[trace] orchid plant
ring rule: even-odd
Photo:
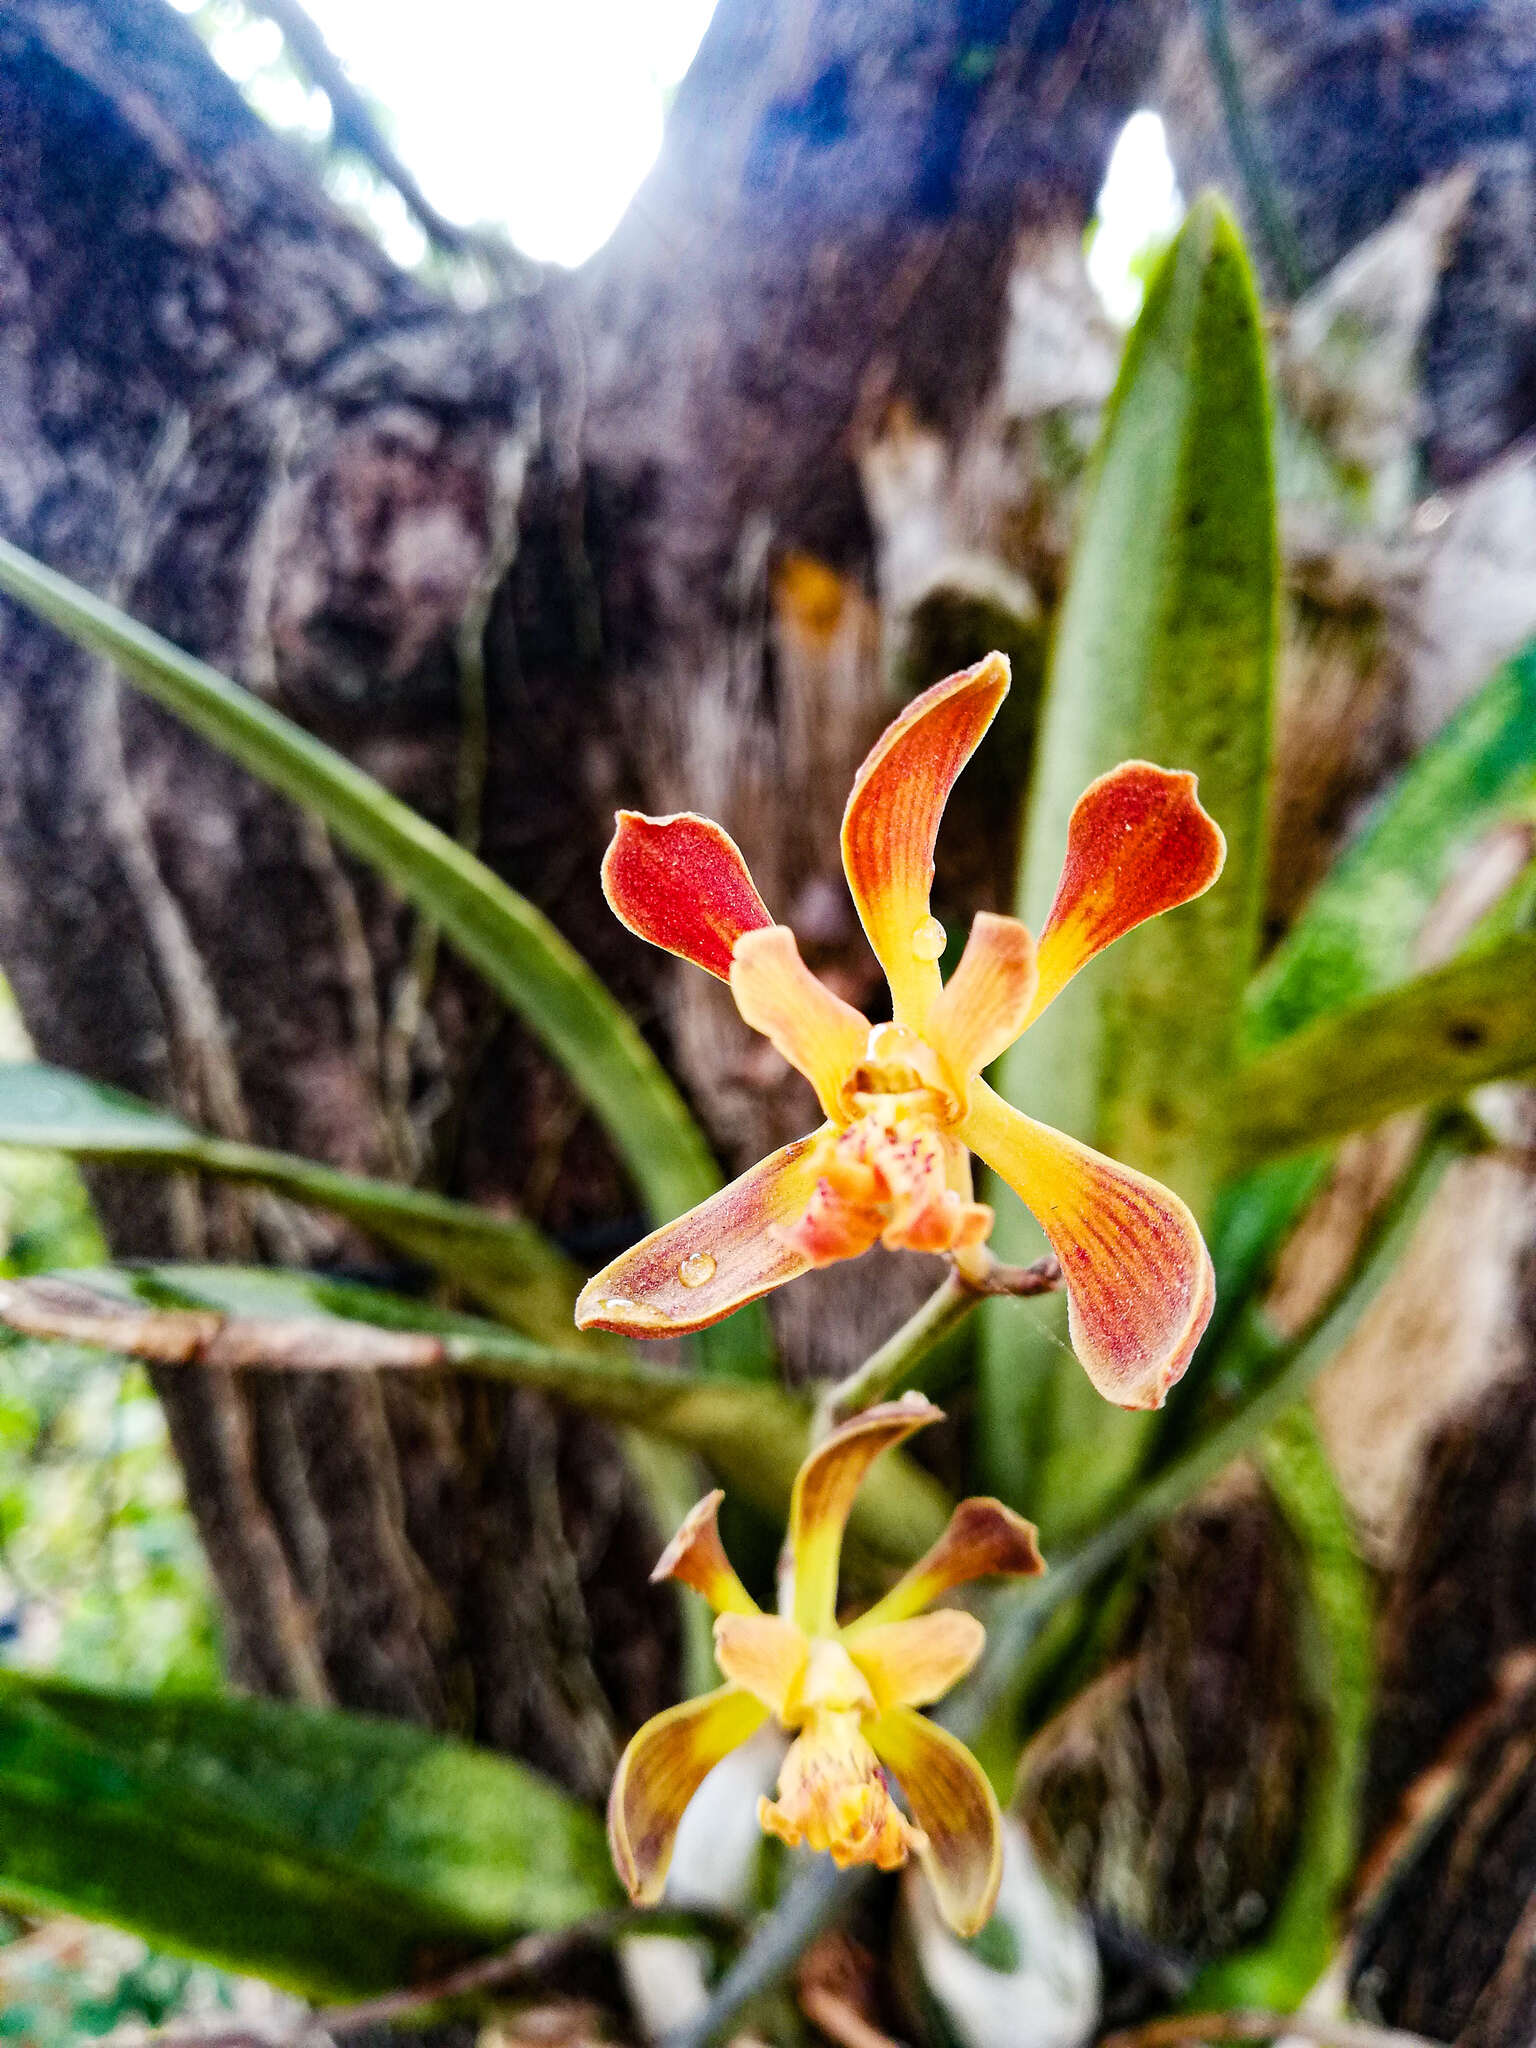
[[[864,929],[890,986],[892,1019],[872,1024],[806,968],[791,930],[773,922],[734,843],[717,824],[690,813],[657,819],[622,811],[602,869],[608,902],[633,932],[727,981],[742,1017],[813,1084],[827,1121],[813,1134],[775,1152],[728,1187],[641,1241],[590,1279],[577,1304],[577,1324],[643,1338],[700,1330],[811,1268],[858,1255],[874,1245],[948,1255],[962,1275],[984,1282],[993,1210],[974,1198],[970,1154],[977,1154],[1032,1208],[1063,1267],[1074,1349],[1099,1391],[1125,1408],[1157,1407],[1187,1365],[1215,1304],[1212,1266],[1195,1219],[1175,1192],[1019,1112],[986,1085],[982,1071],[1015,1042],[1086,962],[1134,927],[1205,892],[1222,871],[1224,836],[1197,800],[1195,776],[1131,760],[1090,785],[1073,810],[1059,886],[1038,944],[1017,918],[979,912],[956,970],[945,984],[938,965],[947,936],[929,909],[936,841],[948,795],[1009,689],[1009,663],[996,652],[922,693],[882,734],[857,773],[840,834],[845,874]]]
[[[950,1929],[978,1929],[998,1896],[999,1814],[992,1786],[953,1733],[923,1715],[985,1655],[959,1718],[1008,1694],[1005,1765],[1044,1697],[1028,1633],[1052,1612],[1084,1670],[1103,1647],[1069,1603],[1086,1586],[1133,1590],[1139,1539],[1275,1425],[1381,1285],[1454,1145],[1433,1117],[1397,1192],[1313,1326],[1285,1336],[1263,1326],[1262,1286],[1344,1134],[1532,1067],[1536,935],[1503,907],[1464,953],[1423,972],[1418,937],[1469,846],[1528,810],[1536,760],[1536,649],[1506,669],[1415,764],[1261,969],[1277,564],[1261,320],[1236,231],[1209,199],[1197,203],[1149,285],[1089,476],[1037,729],[1018,899],[1040,923],[981,912],[950,976],[929,893],[944,803],[1010,687],[1007,661],[993,653],[907,703],[859,769],[841,829],[847,883],[890,990],[889,1016],[865,1017],[813,976],[719,825],[623,811],[602,869],[609,902],[631,931],[727,982],[743,1018],[812,1084],[824,1120],[723,1189],[706,1136],[636,1024],[552,924],[481,862],[268,703],[0,540],[0,588],[312,815],[411,904],[528,1028],[594,1117],[658,1228],[585,1283],[536,1222],[198,1130],[169,1110],[50,1067],[0,1068],[0,1140],[129,1169],[220,1175],[341,1216],[439,1278],[452,1304],[311,1275],[181,1264],[0,1283],[0,1317],[13,1330],[187,1369],[219,1365],[478,1374],[569,1402],[628,1431],[662,1528],[699,1492],[699,1460],[758,1511],[789,1512],[776,1614],[760,1606],[724,1556],[713,1490],[687,1516],[655,1572],[705,1596],[722,1682],[643,1724],[613,1779],[607,1845],[596,1813],[510,1761],[405,1728],[242,1699],[148,1705],[8,1671],[0,1690],[5,1895],[100,1916],[322,1997],[385,1991],[416,1978],[423,1954],[497,1951],[532,1927],[614,1938],[618,1880],[641,1905],[663,1895],[680,1816],[715,1761],[773,1720],[789,1742],[761,1827],[834,1863],[924,1867]],[[875,1244],[945,1256],[953,1270],[932,1301],[819,1405],[779,1381],[761,1296]],[[1348,1828],[1369,1692],[1325,1684],[1310,1704],[1328,1727],[1306,1808],[1340,1820],[1300,1830],[1286,1895],[1250,1959],[1264,1974],[1207,1987],[1213,2004],[1296,1998],[1323,1973],[1354,1858]],[[1023,1198],[1059,1262],[1072,1345],[1102,1402],[1015,1301],[988,1301],[954,1374],[976,1390],[961,1465],[1003,1498],[948,1499],[900,1448],[940,1411],[904,1385],[955,1301],[1026,1288],[994,1255],[1014,1228],[972,1184],[975,1159]],[[1308,1590],[1325,1665],[1368,1666],[1369,1594],[1349,1584],[1346,1522],[1315,1444],[1306,1479],[1280,1501],[1319,1590]],[[753,1931],[693,2039],[722,2039],[751,1987],[790,1967],[814,1920],[782,1900]],[[599,1332],[643,1339],[705,1332],[683,1364],[656,1366]],[[988,1575],[1029,1581],[977,1616],[944,1598]],[[1202,1348],[1172,1429],[1147,1428],[1163,1399]],[[874,1570],[839,1588],[845,1524]],[[1057,1567],[1045,1578],[1024,1508],[1040,1519]],[[983,1074],[1047,1012],[991,1088]]]
[[[647,1905],[660,1898],[682,1813],[708,1771],[773,1717],[795,1737],[781,1768],[778,1800],[760,1799],[758,1818],[764,1830],[790,1846],[828,1852],[840,1867],[863,1863],[894,1871],[915,1855],[931,1881],[944,1918],[962,1936],[979,1932],[995,1904],[1001,1869],[1000,1815],[992,1786],[961,1742],[915,1710],[942,1698],[976,1662],[986,1638],[981,1622],[963,1609],[922,1612],[952,1588],[986,1575],[1031,1576],[1044,1570],[1032,1525],[994,1499],[964,1499],[938,1541],[873,1605],[845,1627],[835,1615],[840,1555],[847,1515],[865,1473],[881,1453],[941,1418],[941,1411],[919,1393],[871,1407],[836,1428],[804,1461],[793,1488],[779,1617],[762,1612],[730,1565],[717,1532],[718,1490],[697,1503],[659,1560],[652,1578],[677,1580],[701,1593],[715,1612],[714,1651],[727,1684],[655,1716],[633,1737],[614,1776],[608,1830],[616,1867],[632,1898]],[[886,1769],[896,1777],[915,1818],[908,1820],[892,1800]]]
[[[947,798],[1010,687],[1008,660],[996,652],[920,694],[882,734],[858,771],[841,826],[842,862],[861,921],[890,987],[892,1018],[872,1024],[807,969],[790,928],[772,922],[736,845],[717,824],[691,813],[657,819],[622,811],[602,869],[608,902],[633,932],[727,981],[742,1017],[814,1086],[827,1121],[618,1257],[586,1284],[576,1308],[578,1326],[647,1338],[700,1330],[809,1269],[885,1246],[947,1256],[963,1280],[986,1287],[994,1211],[973,1195],[973,1151],[1033,1209],[1062,1266],[1073,1345],[1098,1390],[1125,1408],[1158,1407],[1187,1364],[1215,1305],[1212,1263],[1195,1219],[1175,1192],[1013,1109],[981,1077],[1086,962],[1133,927],[1202,893],[1219,877],[1226,847],[1189,774],[1129,761],[1094,782],[1074,807],[1060,881],[1039,944],[1019,919],[979,912],[952,978],[940,975],[946,935],[930,909],[936,843]],[[681,1812],[710,1768],[772,1715],[796,1737],[760,1824],[783,1841],[891,1870],[918,1855],[951,1927],[972,1935],[991,1914],[1001,1865],[996,1798],[964,1746],[913,1710],[947,1693],[981,1653],[982,1625],[958,1609],[912,1618],[939,1593],[983,1573],[1042,1570],[1033,1529],[996,1500],[963,1501],[940,1544],[867,1613],[840,1629],[834,1612],[842,1529],[860,1479],[876,1456],[940,1414],[917,1395],[852,1416],[806,1458],[793,1490],[780,1617],[762,1615],[727,1563],[715,1529],[716,1493],[695,1507],[655,1570],[696,1587],[717,1611],[713,1645],[726,1687],[652,1718],[630,1743],[615,1780],[608,1822],[616,1868],[637,1902],[659,1898]],[[893,1805],[882,1763],[897,1775],[917,1823]]]

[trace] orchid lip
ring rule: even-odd
[[[966,1099],[939,1052],[908,1025],[886,1021],[872,1026],[864,1057],[852,1071],[842,1091],[848,1122],[875,1111],[898,1121],[919,1117],[946,1126],[959,1122],[966,1112]]]

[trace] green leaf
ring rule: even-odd
[[[1269,424],[1260,321],[1251,275],[1236,231],[1217,200],[1198,201],[1156,273],[1128,345],[1095,459],[1051,667],[1019,895],[1020,914],[1038,930],[1055,888],[1072,807],[1088,782],[1128,757],[1197,772],[1201,797],[1228,837],[1227,869],[1209,894],[1123,939],[1083,971],[1004,1060],[1002,1090],[1021,1107],[1168,1182],[1202,1215],[1209,1210],[1222,1167],[1221,1091],[1238,1046],[1243,992],[1256,955],[1263,880],[1277,577]],[[1062,1314],[1036,1318],[1033,1334],[1009,1304],[989,1304],[984,1344],[984,1439],[997,1489],[1051,1526],[1082,1517],[1127,1475],[1146,1425],[1103,1406],[1061,1351]],[[1027,1258],[1039,1243],[1015,1222],[999,1234],[1006,1256]],[[1051,1436],[1065,1462],[1034,1471],[1025,1446]]]
[[[1283,1894],[1261,1941],[1250,1950],[1222,1959],[1201,1973],[1187,1996],[1190,2010],[1252,2005],[1290,2012],[1321,1976],[1337,1946],[1339,1911],[1356,1862],[1358,1805],[1372,1705],[1374,1608],[1369,1574],[1355,1547],[1352,1525],[1308,1406],[1298,1403],[1271,1428],[1258,1453],[1267,1479],[1301,1553],[1304,1575],[1303,1653],[1308,1690],[1320,1728],[1305,1799],[1300,1836]]]
[[[1410,1108],[1452,1101],[1480,1083],[1536,1068],[1536,934],[1520,933],[1490,948],[1468,954],[1366,1002],[1326,1015],[1244,1066],[1235,1078],[1230,1100],[1232,1143],[1237,1161],[1250,1164],[1306,1149]]]
[[[195,1170],[233,1181],[258,1184],[353,1220],[383,1241],[461,1282],[486,1307],[528,1335],[573,1343],[573,1305],[583,1276],[526,1220],[500,1217],[431,1193],[346,1173],[287,1154],[208,1136],[171,1114],[115,1089],[45,1064],[0,1065],[0,1144],[64,1153],[70,1157],[167,1170]]]
[[[1314,893],[1295,925],[1250,987],[1244,1032],[1245,1050],[1258,1054],[1318,1019],[1389,989],[1413,974],[1416,945],[1434,903],[1472,846],[1508,821],[1529,819],[1536,801],[1536,646],[1504,666],[1401,774]],[[1218,1286],[1216,1315],[1195,1369],[1208,1369],[1293,1224],[1327,1172],[1330,1150],[1324,1147],[1240,1174],[1222,1190],[1210,1236]],[[1164,1426],[1179,1434],[1172,1411]]]
[[[703,1375],[648,1362],[618,1343],[541,1344],[482,1320],[367,1286],[306,1273],[237,1267],[171,1265],[64,1272],[50,1277],[71,1290],[62,1303],[74,1316],[69,1339],[176,1364],[185,1351],[172,1328],[150,1325],[137,1333],[127,1319],[113,1317],[114,1304],[139,1304],[170,1311],[207,1310],[250,1326],[249,1364],[301,1365],[305,1330],[332,1339],[328,1364],[458,1371],[507,1380],[571,1403],[618,1425],[632,1425],[703,1455],[731,1488],[781,1519],[809,1438],[809,1403],[776,1386]],[[941,1487],[907,1459],[883,1457],[860,1492],[851,1525],[867,1564],[909,1563],[943,1529],[949,1504]],[[367,1342],[378,1333],[421,1333],[437,1343],[405,1360]],[[46,1335],[15,1306],[46,1299],[25,1282],[6,1290],[4,1313],[18,1326]]]
[[[669,1219],[715,1192],[721,1183],[706,1142],[683,1100],[633,1022],[548,919],[465,849],[409,808],[344,757],[258,698],[103,600],[0,539],[0,589],[52,624],[79,646],[114,663],[133,684],[264,782],[323,819],[340,840],[421,909],[541,1040],[601,1120],[656,1221]],[[769,1354],[764,1317],[746,1311],[709,1338],[705,1347],[723,1369],[761,1373]]]
[[[1468,849],[1504,821],[1531,818],[1536,804],[1536,650],[1533,644],[1501,669],[1396,780],[1356,839],[1345,849],[1250,989],[1244,1035],[1245,1051],[1258,1053],[1323,1016],[1387,990],[1414,972],[1415,950],[1430,911]]]
[[[521,1764],[406,1726],[252,1700],[148,1697],[89,1690],[15,1673],[0,1673],[0,1899],[28,1911],[64,1911],[126,1927],[155,1944],[261,1976],[314,1999],[344,1998],[411,1982],[457,1956],[501,1946],[522,1931],[558,1927],[621,1904],[598,1818]]]

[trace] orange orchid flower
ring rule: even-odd
[[[983,1772],[959,1740],[914,1710],[940,1699],[973,1665],[985,1642],[981,1622],[961,1609],[922,1612],[949,1589],[984,1575],[1030,1576],[1043,1570],[1033,1526],[993,1499],[961,1501],[939,1541],[875,1605],[841,1628],[835,1609],[843,1531],[858,1487],[878,1455],[942,1416],[924,1396],[913,1393],[859,1413],[830,1434],[803,1462],[792,1492],[782,1617],[761,1612],[729,1563],[717,1532],[718,1490],[695,1506],[654,1569],[653,1580],[678,1579],[703,1594],[715,1610],[715,1654],[727,1684],[657,1715],[636,1733],[620,1762],[609,1801],[609,1836],[616,1869],[637,1904],[660,1899],[682,1814],[708,1771],[773,1716],[795,1738],[780,1768],[777,1799],[759,1801],[759,1824],[789,1845],[829,1852],[840,1867],[861,1863],[892,1871],[916,1855],[952,1928],[965,1937],[979,1931],[995,1905],[1001,1868],[999,1805]],[[891,1797],[888,1769],[906,1798],[910,1820]]]
[[[1038,944],[1015,918],[979,913],[952,978],[941,980],[944,931],[929,911],[934,849],[946,798],[1010,686],[1007,659],[996,653],[921,694],[885,731],[858,771],[841,830],[844,868],[862,923],[891,987],[893,1020],[873,1026],[805,967],[790,929],[773,923],[734,844],[718,825],[690,813],[657,819],[622,811],[602,869],[608,902],[630,930],[727,981],[741,1013],[815,1088],[827,1120],[817,1132],[770,1155],[727,1188],[622,1254],[586,1285],[577,1304],[578,1324],[643,1337],[696,1331],[813,1267],[859,1254],[874,1244],[949,1254],[963,1273],[984,1277],[993,1211],[973,1199],[970,1153],[980,1156],[1033,1210],[1064,1269],[1072,1344],[1099,1392],[1126,1408],[1157,1407],[1186,1366],[1214,1307],[1214,1273],[1197,1225],[1183,1201],[1156,1182],[1021,1114],[980,1078],[1090,958],[1143,921],[1203,893],[1221,872],[1225,839],[1196,798],[1194,776],[1132,760],[1094,781],[1073,809],[1061,879]]]

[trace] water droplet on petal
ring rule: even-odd
[[[947,935],[944,927],[936,917],[929,915],[915,927],[911,939],[912,949],[918,958],[927,961],[936,961],[943,955],[947,941]]]
[[[630,1312],[635,1310],[637,1304],[628,1298],[619,1296],[600,1298],[597,1305],[601,1311],[613,1314]]]
[[[707,1251],[699,1251],[683,1259],[678,1266],[678,1278],[685,1287],[694,1288],[704,1285],[713,1277],[717,1269],[717,1259]]]

